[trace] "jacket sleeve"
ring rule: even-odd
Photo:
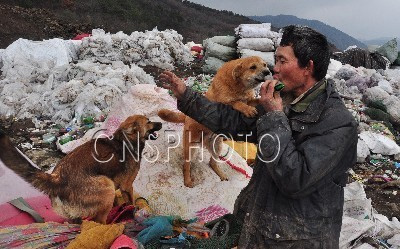
[[[279,189],[286,195],[292,198],[300,198],[314,191],[324,184],[327,176],[339,168],[343,157],[351,148],[353,151],[357,144],[357,126],[355,121],[349,119],[348,122],[337,122],[333,121],[334,117],[329,118],[320,124],[324,126],[324,132],[317,132],[313,133],[300,144],[296,144],[292,136],[292,132],[289,124],[289,120],[283,112],[269,112],[264,115],[257,121],[258,139],[259,146],[258,159],[265,162],[266,170],[268,170]]]
[[[234,110],[231,106],[216,102],[212,102],[200,94],[189,88],[187,88],[182,99],[178,101],[178,109],[187,115],[217,134],[223,134],[231,137],[236,141],[246,141],[255,143],[257,140],[256,123],[258,118],[248,118],[238,111]],[[258,113],[264,113],[263,109],[261,106],[257,106]]]

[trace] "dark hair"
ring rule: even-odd
[[[322,79],[326,76],[327,71],[330,61],[330,55],[329,46],[326,37],[322,34],[306,26],[290,25],[283,28],[283,33],[281,41],[279,46],[291,46],[298,61],[299,67],[303,68],[307,66],[310,60],[312,60],[314,64],[314,70],[312,76],[318,81]]]

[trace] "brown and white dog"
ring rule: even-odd
[[[255,98],[255,89],[260,83],[264,82],[266,76],[271,74],[266,64],[261,57],[253,56],[230,61],[224,64],[217,72],[205,96],[208,99],[215,102],[219,102],[230,105],[235,109],[241,112],[248,117],[254,117],[257,113],[255,106],[258,104],[258,99]],[[218,167],[215,159],[220,155],[223,140],[222,137],[217,137],[208,129],[191,118],[179,112],[175,112],[165,109],[161,109],[158,113],[159,117],[168,122],[180,123],[184,123],[183,145],[185,162],[183,167],[184,181],[185,186],[189,187],[193,187],[190,169],[190,158],[192,158],[192,150],[189,149],[200,141],[203,136],[203,141],[213,141],[214,144],[206,143],[206,146],[212,155],[209,164],[215,173],[219,176],[221,180],[228,180]]]
[[[78,220],[82,218],[91,217],[94,221],[105,224],[107,216],[112,208],[115,197],[115,190],[119,188],[125,200],[134,201],[132,185],[139,171],[141,155],[147,139],[156,139],[155,132],[161,129],[161,123],[149,121],[145,116],[135,115],[127,118],[114,133],[112,138],[100,138],[89,141],[79,146],[61,160],[54,169],[52,173],[48,174],[32,166],[22,154],[14,147],[9,139],[4,133],[0,133],[0,158],[6,166],[17,173],[36,188],[49,195],[54,209],[58,214],[69,219]]]

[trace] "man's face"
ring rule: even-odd
[[[297,96],[302,95],[302,89],[304,88],[306,80],[305,71],[308,69],[304,68],[300,68],[298,64],[298,59],[295,57],[293,49],[291,46],[281,46],[277,48],[275,55],[276,60],[274,68],[274,73],[273,78],[280,81],[284,83],[285,87],[282,91],[286,92],[290,92]]]

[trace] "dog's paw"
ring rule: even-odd
[[[249,107],[242,111],[245,116],[248,117],[255,117],[257,114],[257,109],[255,107],[249,106]]]
[[[228,176],[227,178],[224,174],[223,176],[220,176],[220,180],[223,181],[228,181]]]
[[[190,180],[186,181],[185,179],[184,184],[185,186],[191,188],[195,187],[194,186],[193,182]]]

